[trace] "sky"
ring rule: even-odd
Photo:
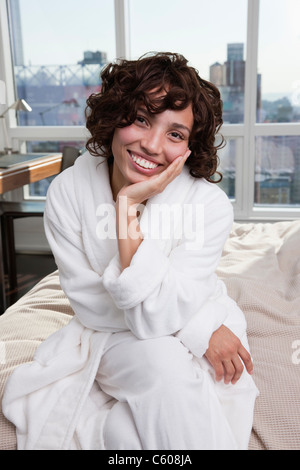
[[[130,0],[130,31],[131,57],[135,58],[151,50],[167,50],[182,53],[199,71],[203,78],[209,78],[209,66],[217,61],[223,63],[226,59],[228,43],[237,42],[244,43],[246,52],[247,0],[168,0]],[[68,64],[75,64],[82,59],[84,50],[99,50],[107,52],[109,60],[115,60],[114,0],[45,0],[20,0],[24,57],[25,65]],[[300,83],[300,0],[261,0],[259,40],[258,70],[262,75],[263,93],[291,93]]]

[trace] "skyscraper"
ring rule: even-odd
[[[227,61],[243,61],[243,54],[244,44],[242,43],[231,43],[227,45]]]
[[[244,116],[244,95],[245,73],[245,61],[243,57],[244,49],[243,43],[231,43],[227,45],[227,60],[222,64],[215,62],[210,68],[210,81],[220,88],[223,102],[223,116],[224,122],[235,123],[243,122]]]
[[[226,77],[226,73],[224,64],[220,64],[219,62],[216,62],[210,66],[210,81],[219,87],[225,84]]]
[[[243,43],[233,43],[227,45],[227,61],[225,62],[226,72],[226,84],[230,86],[236,86],[244,88],[245,76],[245,62],[243,56],[243,50],[244,46]]]

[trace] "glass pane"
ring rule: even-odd
[[[222,173],[223,178],[219,186],[226,192],[227,196],[231,199],[235,199],[235,187],[236,165],[237,147],[237,143],[235,139],[227,139],[226,146],[218,152],[220,163],[218,170]]]
[[[299,0],[261,0],[260,7],[259,45],[258,62],[258,87],[259,93],[257,103],[258,107],[257,118],[257,122],[300,122],[300,49],[299,30],[300,4]]]
[[[247,18],[247,0],[212,0],[208,2],[204,0],[153,0],[149,2],[137,0],[130,0],[130,21],[131,53],[134,59],[150,51],[164,51],[177,52],[183,54],[193,67],[197,68],[202,78],[209,80],[216,84],[220,89],[224,103],[224,123],[239,123],[244,121],[244,84]]]
[[[300,136],[269,136],[267,137],[256,137],[256,164],[255,187],[255,203],[261,205],[277,205],[300,206]]]
[[[28,141],[26,144],[26,149],[27,153],[62,153],[63,146],[70,146],[82,149],[83,151],[85,148],[85,142],[71,141],[67,142],[65,141],[61,142],[43,141],[37,142]],[[24,189],[24,199],[45,199],[49,185],[56,175],[50,177],[25,186]]]
[[[10,0],[11,31],[16,91],[18,98],[25,99],[32,108],[32,112],[19,112],[19,125],[43,126],[48,125],[85,125],[84,111],[87,97],[92,93],[100,90],[100,72],[103,64],[115,58],[114,2],[105,0],[87,0],[83,3],[79,0],[53,0],[49,2],[37,0]]]

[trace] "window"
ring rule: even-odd
[[[142,2],[138,0],[130,0],[130,45],[131,55],[136,58],[148,51],[166,51],[182,53],[198,71],[203,78],[211,81],[219,87],[224,104],[224,123],[240,123],[244,121],[244,95],[247,27],[247,0],[213,0],[209,2],[201,0],[190,0],[184,3],[180,0],[153,0],[149,2]],[[229,10],[232,14],[228,14]]]
[[[71,0],[44,2],[37,0],[9,0],[11,43],[16,94],[30,104],[32,112],[18,112],[18,126],[84,126],[86,100],[91,93],[99,92],[101,87],[100,74],[103,65],[115,57],[114,18],[113,2],[105,0],[87,0],[83,6],[81,0]],[[63,142],[56,139],[50,141],[25,141],[23,147],[29,153],[61,152],[63,145],[85,146],[83,141]],[[27,186],[24,192],[24,198],[40,198],[44,196],[53,177]],[[82,133],[78,131],[78,137],[82,138]]]
[[[238,140],[236,139],[227,139],[226,145],[218,154],[220,159],[220,163],[219,170],[222,175],[222,180],[220,184],[221,187],[226,193],[230,199],[235,199],[236,193],[235,187],[236,175],[236,162],[239,149]]]
[[[86,137],[84,111],[87,96],[101,87],[99,76],[103,64],[118,57],[136,58],[150,51],[170,51],[182,53],[204,78],[210,80],[219,87],[223,99],[224,123],[221,132],[228,144],[219,152],[220,169],[224,177],[221,185],[232,201],[236,220],[268,220],[291,219],[300,216],[300,61],[299,25],[300,0],[184,0],[153,0],[149,2],[136,0],[74,0],[43,2],[39,0],[0,0],[0,68],[0,79],[6,82],[9,103],[18,98],[24,98],[33,108],[32,113],[20,112],[16,120],[13,112],[7,113],[6,118],[9,136],[16,150],[29,151],[59,151],[64,142],[74,142],[81,146]],[[42,191],[36,188],[27,194],[31,197]],[[9,52],[9,28],[11,39],[11,56]]]
[[[100,72],[103,65],[115,57],[114,24],[113,2],[105,0],[85,0],[84,4],[79,0],[53,0],[49,2],[42,2],[38,0],[9,0],[15,85],[17,96],[26,100],[32,108],[32,113],[19,113],[19,125],[28,126],[69,126],[84,125],[85,121],[84,112],[87,97],[92,93],[100,91]]]
[[[300,207],[299,186],[300,188],[300,142],[299,131],[294,135],[285,135],[288,123],[300,123],[300,63],[298,59],[300,55],[299,27],[300,5],[298,0],[261,0],[260,5],[259,37],[258,48],[258,81],[261,92],[257,100],[257,122],[265,124],[260,128],[260,135],[255,138],[255,184],[254,201],[256,206],[289,207]],[[269,123],[274,124],[273,128],[268,126]],[[272,135],[267,134],[272,129]]]
[[[152,2],[142,2],[138,0],[130,0],[130,50],[133,58],[137,58],[148,51],[168,51],[181,53],[186,57],[190,64],[198,70],[201,77],[214,83],[220,90],[223,102],[223,119],[226,124],[239,124],[244,122],[244,106],[247,22],[247,1],[243,0],[214,0],[210,2],[193,0],[184,3],[179,0],[152,0]],[[220,169],[223,175],[221,186],[233,201],[235,197],[235,173],[237,153],[237,141],[233,138],[229,138],[226,146],[219,154],[221,164]],[[228,15],[228,11],[232,11],[233,15]]]
[[[255,184],[255,201],[256,205],[264,205],[289,206],[293,205],[300,206],[300,136],[277,136],[262,136],[256,137],[256,161]]]
[[[259,85],[261,92],[258,102],[257,122],[272,123],[300,122],[300,47],[299,32],[300,2],[297,0],[261,0],[260,5],[259,40],[258,59],[259,81]]]
[[[60,142],[56,141],[47,141],[43,142],[35,141],[27,141],[26,144],[27,152],[32,153],[48,154],[51,153],[62,153],[64,146],[68,146],[75,147],[83,151],[85,146],[85,141],[64,141]],[[24,199],[39,200],[44,199],[46,196],[48,188],[51,182],[55,177],[55,175],[28,185],[24,186]]]

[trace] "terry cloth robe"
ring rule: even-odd
[[[233,219],[231,203],[220,188],[204,180],[191,177],[187,168],[159,194],[148,200],[139,222],[144,238],[127,269],[121,272],[117,245],[115,211],[110,185],[107,161],[101,157],[94,157],[86,152],[69,168],[56,177],[48,190],[45,214],[45,230],[57,264],[62,288],[68,297],[75,314],[69,324],[49,337],[36,351],[33,362],[19,366],[8,379],[2,405],[5,416],[16,425],[18,449],[105,449],[105,420],[116,401],[101,390],[95,379],[105,344],[112,333],[130,330],[139,339],[153,338],[165,335],[177,335],[186,347],[194,354],[198,367],[202,368],[210,384],[210,394],[226,417],[236,440],[236,449],[247,449],[252,425],[254,403],[258,392],[252,379],[245,371],[236,386],[215,381],[213,369],[204,357],[212,333],[223,324],[230,328],[248,348],[244,315],[233,300],[228,297],[225,286],[215,275],[225,241],[230,231]]]

